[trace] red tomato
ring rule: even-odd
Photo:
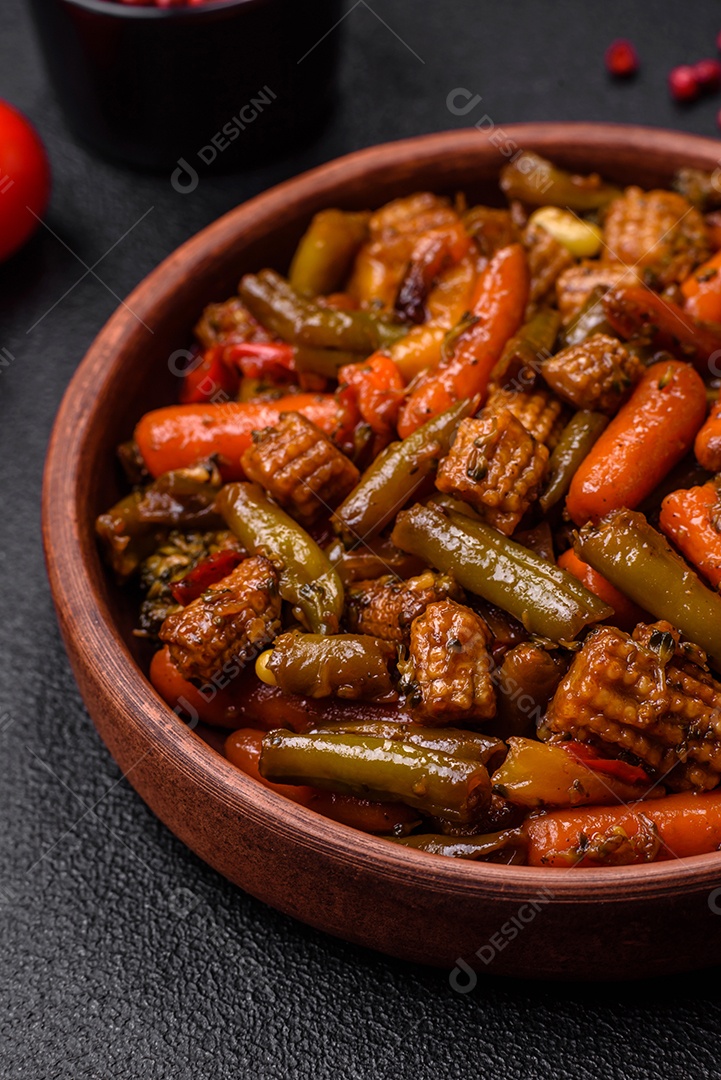
[[[49,162],[43,145],[35,129],[23,115],[6,102],[0,100],[0,261],[4,260],[22,246],[39,225],[38,218],[44,214],[49,198],[51,180]]]

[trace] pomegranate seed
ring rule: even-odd
[[[721,62],[714,59],[702,59],[692,66],[697,81],[700,87],[704,90],[716,90],[721,84]]]
[[[688,65],[681,65],[671,70],[668,77],[669,90],[673,98],[679,102],[688,102],[694,100],[698,95],[700,89],[694,68]]]
[[[605,62],[608,72],[615,77],[627,77],[636,73],[639,66],[638,56],[636,50],[631,42],[625,39],[618,39],[611,43],[605,53]]]

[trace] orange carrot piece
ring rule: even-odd
[[[685,298],[684,310],[695,318],[707,322],[721,323],[721,251],[717,251],[712,257],[694,270],[681,284],[681,290]]]
[[[160,408],[145,414],[136,426],[134,437],[146,466],[154,478],[168,471],[189,466],[216,454],[223,479],[229,481],[243,479],[244,475],[239,459],[251,443],[252,432],[275,424],[283,412],[298,411],[315,423],[342,447],[350,446],[357,415],[347,400],[332,395],[314,394],[294,394],[269,402],[264,401],[241,403],[179,405]]]
[[[559,566],[573,575],[589,590],[613,608],[615,613],[605,621],[626,631],[631,632],[639,622],[647,621],[647,613],[622,593],[604,577],[578,556],[573,549],[569,549],[557,560]]]
[[[675,491],[667,496],[662,503],[659,521],[660,528],[685,556],[714,587],[721,584],[721,501],[715,482],[709,482],[701,486]]]
[[[151,661],[149,676],[153,686],[169,707],[185,719],[189,718],[194,727],[198,721],[214,726],[229,729],[237,728],[244,720],[243,704],[250,678],[256,679],[252,666],[234,681],[221,674],[221,685],[211,682],[200,688],[182,677],[177,669],[166,646],[155,653]]]
[[[394,361],[385,352],[376,352],[365,361],[341,367],[338,372],[338,382],[347,384],[355,398],[361,417],[371,428],[374,433],[386,438],[392,436],[395,430],[395,424],[405,388],[405,383]]]
[[[683,793],[615,807],[600,807],[557,810],[528,819],[524,827],[528,842],[528,863],[533,866],[561,866],[578,865],[585,867],[604,865],[603,841],[614,839],[614,830],[622,830],[630,839],[648,832],[648,823],[652,823],[657,831],[659,846],[655,862],[713,852],[721,846],[721,789],[712,792],[697,794]],[[645,861],[640,851],[636,861]]]
[[[566,501],[568,513],[578,526],[598,519],[618,508],[634,509],[646,498],[690,449],[706,415],[706,391],[702,379],[690,364],[670,359],[653,364],[646,372],[629,399],[602,434],[575,474]]]
[[[626,339],[638,335],[649,337],[655,346],[690,360],[702,374],[707,375],[711,369],[710,361],[721,349],[721,326],[700,321],[692,317],[685,309],[643,285],[616,288],[606,293],[602,299],[606,317],[616,332]]]
[[[264,786],[293,801],[307,805],[315,793],[313,788],[305,785],[276,784],[264,778],[259,771],[259,763],[265,732],[250,728],[242,728],[232,733],[226,740],[224,746],[225,755],[231,763]]]
[[[485,396],[491,371],[505,344],[520,326],[528,297],[529,277],[525,252],[519,244],[512,244],[496,253],[478,282],[471,310],[473,318],[457,336],[452,355],[435,370],[422,376],[401,410],[398,427],[400,437],[406,437],[431,418],[439,414],[458,401],[478,395]]]
[[[721,400],[717,400],[712,407],[708,417],[695,439],[694,450],[697,459],[701,466],[711,472],[721,472]]]

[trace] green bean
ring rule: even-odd
[[[338,632],[344,604],[344,590],[339,576],[322,550],[303,528],[281,509],[267,499],[258,484],[234,483],[224,486],[218,498],[218,506],[230,529],[239,537],[245,548],[253,554],[260,553],[280,563],[280,595],[295,606],[301,619],[313,632],[333,634]]]
[[[316,214],[298,245],[291,264],[289,275],[290,284],[298,293],[311,297],[332,292],[340,288],[344,283],[356,254],[368,234],[369,212],[347,212],[336,209],[325,209]]]
[[[390,698],[394,693],[388,666],[396,656],[396,648],[391,644],[367,635],[353,634],[311,634],[291,631],[278,636],[264,666],[283,692],[314,698],[321,698],[333,695],[347,699],[376,701]]]
[[[462,823],[475,821],[490,802],[491,789],[488,771],[482,763],[454,758],[447,754],[392,740],[364,736],[316,734],[312,735],[296,735],[285,730],[270,732],[264,739],[259,767],[262,776],[275,783],[306,784],[374,801],[399,801],[426,814]]]
[[[376,737],[398,741],[445,753],[457,758],[479,761],[486,765],[505,754],[506,746],[500,739],[472,731],[452,728],[432,728],[410,723],[400,723],[392,721],[366,720],[351,722],[336,721],[317,725],[313,731],[329,734],[345,734]]]
[[[419,834],[403,837],[386,837],[392,842],[425,853],[469,860],[481,859],[495,852],[511,848],[521,851],[525,848],[527,842],[522,831],[518,829],[509,829],[494,833],[461,837],[453,837],[441,834]]]
[[[460,421],[474,412],[474,402],[464,401],[455,404],[439,415],[432,418],[405,439],[390,444],[375,460],[366,471],[355,488],[336,511],[333,518],[334,527],[349,545],[381,531],[435,469],[440,458],[447,454]]]
[[[522,389],[533,385],[545,359],[553,348],[560,324],[560,314],[552,309],[544,308],[533,315],[507,343],[491,374],[491,383],[505,388]]]
[[[387,347],[407,332],[407,327],[363,311],[342,311],[322,307],[299,296],[281,276],[272,270],[264,270],[259,273],[244,275],[238,290],[244,303],[263,326],[289,343],[317,348],[337,348],[366,356],[379,349]]]
[[[684,637],[702,648],[716,669],[721,670],[721,597],[705,585],[683,559],[670,546],[664,536],[649,524],[642,513],[621,509],[609,514],[596,526],[588,525],[581,529],[574,547],[580,557],[605,577],[629,598],[659,619],[667,621],[677,628]]]
[[[167,529],[177,527],[210,530],[221,528],[223,523],[215,505],[221,482],[217,469],[208,463],[164,473],[142,490],[133,492],[96,519],[96,533],[102,545],[107,560],[120,580],[125,580],[137,570],[141,562],[151,554],[167,534]]]
[[[395,545],[420,556],[437,569],[452,574],[461,586],[503,609],[523,623],[528,632],[556,641],[573,640],[586,626],[613,615],[613,609],[592,594],[571,575],[483,523],[451,510],[444,511],[437,505],[417,505],[399,514],[391,538]]]
[[[602,286],[596,286],[591,292],[580,310],[572,319],[562,334],[562,343],[563,347],[581,344],[594,334],[605,333],[615,337],[615,333],[607,319],[602,300],[608,289]]]
[[[499,185],[509,199],[517,199],[534,206],[553,205],[582,213],[602,208],[615,198],[621,195],[620,189],[603,181],[597,173],[585,176],[570,173],[553,165],[550,161],[531,151],[526,151],[502,168]]]
[[[609,422],[609,418],[603,414],[584,410],[576,412],[562,432],[558,443],[550,456],[545,487],[539,501],[540,508],[545,513],[565,497],[570,487],[574,475]]]
[[[323,348],[315,348],[307,346],[296,346],[295,357],[295,371],[310,372],[330,378],[337,378],[339,369],[348,364],[358,363],[359,358],[358,354],[337,349]]]

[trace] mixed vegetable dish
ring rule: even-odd
[[[323,210],[313,218],[284,277],[272,268],[244,275],[234,296],[202,312],[177,403],[147,412],[119,453],[132,490],[97,520],[97,535],[115,576],[140,592],[138,630],[153,649],[149,675],[158,692],[183,720],[225,730],[228,761],[271,789],[338,821],[422,852],[501,863],[556,867],[621,866],[715,851],[721,844],[721,198],[709,175],[683,169],[669,189],[618,188],[595,175],[572,175],[527,151],[502,168],[497,206],[420,191],[371,211]]]

